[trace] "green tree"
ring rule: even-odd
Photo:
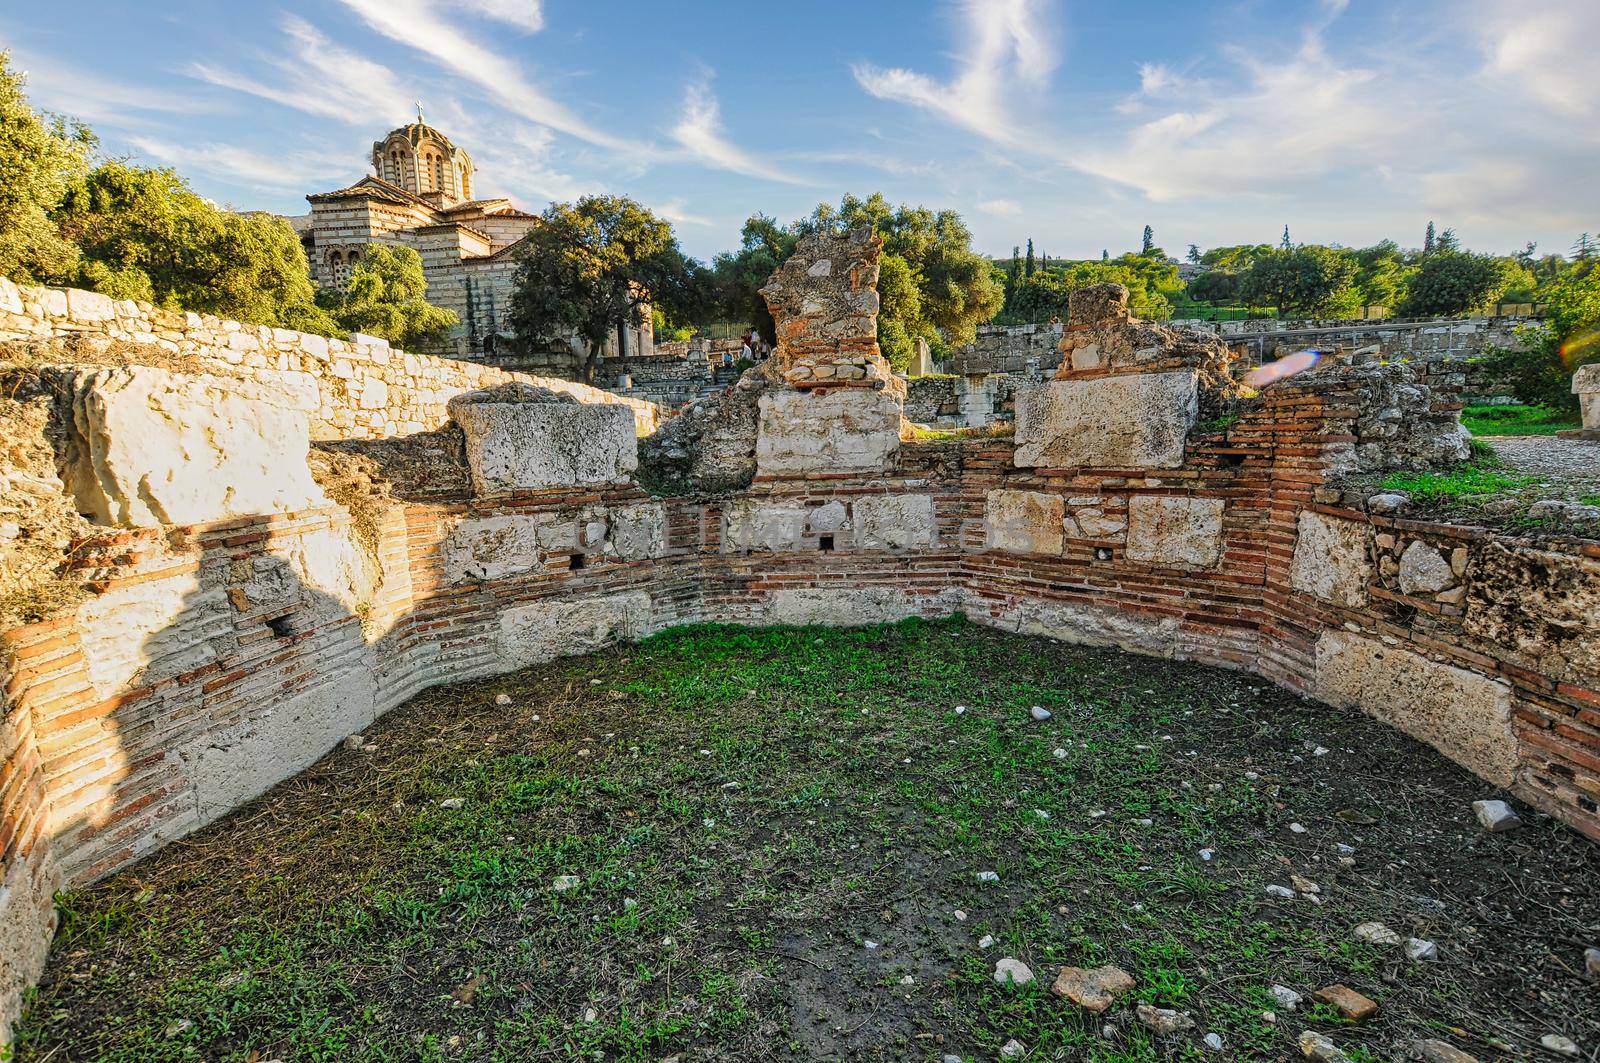
[[[1147,224],[1143,228],[1141,247],[1141,253],[1148,254],[1154,249],[1153,228]]]
[[[1027,239],[1027,247],[1024,271],[1024,279],[1030,278],[1034,275],[1036,265],[1034,248],[1032,238]]]
[[[719,254],[713,261],[711,272],[717,310],[726,318],[750,323],[770,343],[775,343],[774,323],[764,299],[758,292],[774,271],[792,254],[798,237],[793,229],[780,226],[774,217],[759,213],[748,218],[741,229],[741,250]]]
[[[1291,249],[1293,245],[1291,240],[1289,226],[1285,224],[1279,246],[1283,250],[1287,250]]]
[[[286,220],[266,213],[241,214],[220,209],[194,193],[181,176],[169,169],[144,169],[115,160],[102,163],[73,184],[52,215],[61,234],[79,248],[80,256],[70,282],[121,298],[138,298],[167,308],[214,314],[252,323],[329,333],[335,330],[331,320],[317,308],[307,262],[298,236]]]
[[[1522,402],[1575,412],[1578,399],[1570,392],[1571,376],[1582,365],[1600,361],[1600,270],[1571,271],[1547,292],[1546,318],[1542,326],[1526,335],[1521,349],[1499,349],[1487,358],[1489,372],[1496,378],[1508,381],[1514,395]]]
[[[1192,264],[1199,264],[1202,260],[1202,255],[1197,245],[1192,243],[1188,247],[1187,259]]]
[[[86,172],[94,140],[86,127],[60,118],[47,120],[32,109],[23,91],[23,77],[10,71],[10,53],[0,51],[0,274],[22,283],[60,282],[71,275],[78,255],[71,241],[62,237],[51,216],[71,184]]]
[[[1256,259],[1240,279],[1239,294],[1249,304],[1275,307],[1281,316],[1334,316],[1350,312],[1358,298],[1353,288],[1356,266],[1349,256],[1321,245],[1302,245],[1289,250],[1279,249]]]
[[[592,381],[608,338],[623,327],[642,325],[646,308],[659,299],[667,310],[680,295],[678,283],[685,289],[698,287],[694,279],[673,277],[689,265],[678,246],[670,224],[630,198],[613,196],[589,196],[570,204],[551,204],[526,237],[509,316],[518,347],[529,348],[563,344],[575,334],[587,348],[582,377]]]
[[[324,288],[317,299],[340,329],[380,337],[402,348],[426,347],[443,341],[459,318],[453,311],[428,304],[426,300],[426,283],[419,253],[410,247],[370,244],[342,290]]]
[[[1435,223],[1431,220],[1429,220],[1426,227],[1422,253],[1426,255],[1432,254],[1435,249]]]
[[[1491,256],[1445,248],[1442,236],[1434,252],[1425,258],[1410,281],[1407,295],[1399,308],[1403,316],[1419,317],[1457,315],[1479,310],[1496,299],[1512,280],[1502,262]]]
[[[1386,240],[1376,244],[1353,252],[1357,265],[1354,283],[1361,305],[1397,308],[1403,301],[1411,278],[1415,272],[1415,267],[1406,261],[1406,255],[1393,240]]]

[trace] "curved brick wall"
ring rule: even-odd
[[[38,975],[51,927],[50,890],[101,876],[216,818],[308,765],[341,739],[427,687],[508,670],[691,621],[861,623],[963,612],[983,624],[1253,671],[1284,686],[1384,717],[1596,839],[1600,829],[1600,543],[1527,543],[1478,530],[1370,515],[1322,482],[1362,439],[1363,381],[1320,373],[1276,388],[1224,434],[1191,434],[1174,467],[1019,468],[1011,439],[897,447],[882,471],[761,474],[747,490],[715,499],[652,498],[628,481],[391,505],[364,527],[339,507],[187,526],[104,532],[81,555],[99,593],[68,615],[3,634],[5,698],[0,727],[0,1020],[14,1017],[20,991]]]

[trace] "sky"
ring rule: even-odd
[[[370,144],[417,112],[474,156],[477,195],[505,195],[530,211],[592,193],[628,194],[672,221],[687,252],[703,258],[738,245],[741,222],[758,210],[788,222],[847,192],[961,212],[980,250],[1000,257],[1028,239],[1051,257],[1093,257],[1137,248],[1145,224],[1168,251],[1279,239],[1360,246],[1388,237],[1416,247],[1430,219],[1474,249],[1566,251],[1580,231],[1600,232],[1600,93],[1593,90],[1593,42],[1600,38],[1600,0],[1118,0],[806,0],[788,4],[692,0],[120,0],[0,0],[0,49],[10,49],[35,105],[91,123],[106,154],[179,169],[203,195],[237,208],[305,214],[305,194],[341,187],[370,172]]]

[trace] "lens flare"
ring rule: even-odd
[[[1315,350],[1303,350],[1286,356],[1270,363],[1264,364],[1248,372],[1244,378],[1244,385],[1258,389],[1293,376],[1313,368],[1322,356],[1322,352]]]
[[[1570,338],[1560,346],[1560,354],[1569,369],[1575,368],[1580,359],[1585,359],[1600,349],[1600,325],[1592,326]]]

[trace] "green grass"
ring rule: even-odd
[[[1520,489],[1538,482],[1538,478],[1504,471],[1505,464],[1491,444],[1475,438],[1471,442],[1471,457],[1465,463],[1437,472],[1397,472],[1384,477],[1381,486],[1386,489],[1406,492],[1419,503],[1449,505],[1484,496],[1502,494]]]
[[[1404,968],[1349,939],[1349,927],[1371,918],[1419,928],[1409,897],[1442,895],[1463,913],[1561,891],[1553,865],[1580,844],[1536,823],[1494,842],[1494,864],[1516,874],[1515,888],[1456,859],[1470,799],[1487,791],[1431,751],[1365,718],[1310,704],[1246,675],[996,633],[959,620],[857,629],[682,627],[629,647],[423,694],[367,731],[376,753],[339,750],[253,805],[104,882],[65,894],[51,967],[19,1028],[21,1061],[464,1060],[938,1060],[946,1051],[991,1061],[1007,1038],[1024,1040],[1034,1060],[1201,1058],[1200,1033],[1218,1031],[1236,1055],[1286,1059],[1301,1028],[1322,1028],[1352,1052],[1387,1058],[1387,1045],[1446,1021],[1489,1035],[1514,1024],[1530,977],[1554,1022],[1571,987],[1543,958],[1549,941],[1581,937],[1595,904],[1582,896],[1550,926],[1553,905],[1513,909],[1447,945],[1478,950],[1470,962]],[[1305,1014],[1264,1022],[1274,981],[1308,991],[1336,980],[1382,1000],[1381,1019],[1358,1030]],[[1133,996],[1102,1017],[1085,1016],[1047,991],[1059,965],[1120,964],[1138,981]],[[1160,1043],[1132,1018],[1133,1001],[1192,1010],[1200,1025],[1194,1036]],[[1263,887],[1294,872],[1321,882],[1324,904],[1269,902]],[[1042,981],[1019,990],[992,982],[998,956],[1021,957]],[[1335,863],[1335,840],[1359,846],[1359,867]],[[1372,826],[1348,827],[1339,812],[1372,808]],[[576,889],[552,889],[557,875],[578,875]],[[1034,704],[1055,713],[1043,724],[1028,718]]]
[[[1461,421],[1474,436],[1509,436],[1550,435],[1565,429],[1581,427],[1575,412],[1559,411],[1541,407],[1510,404],[1512,405],[1473,405],[1463,408]]]

